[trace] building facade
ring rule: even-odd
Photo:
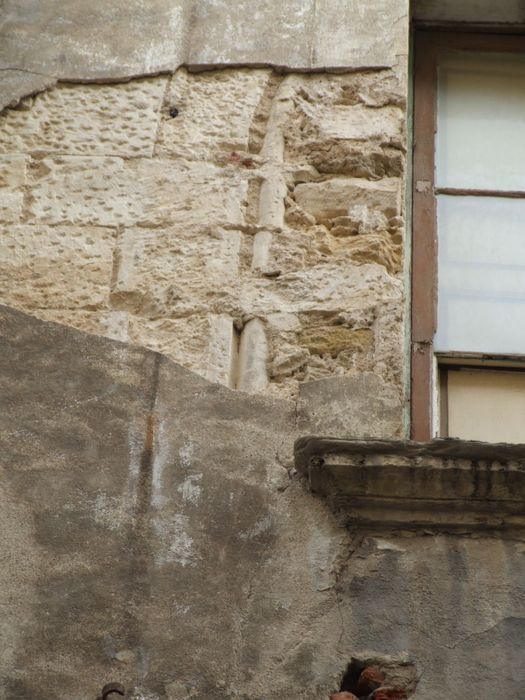
[[[120,683],[136,700],[327,698],[340,690],[356,692],[354,675],[368,664],[382,669],[387,687],[415,700],[525,698],[525,541],[523,531],[525,452],[518,447],[452,441],[410,443],[411,425],[435,400],[439,379],[414,393],[411,372],[428,349],[426,335],[411,337],[412,241],[427,228],[412,218],[413,80],[412,40],[416,29],[519,34],[525,13],[517,1],[497,9],[482,2],[446,3],[400,0],[291,0],[283,4],[197,0],[3,3],[0,165],[1,260],[3,432],[2,525],[0,699],[95,698],[105,683]]]

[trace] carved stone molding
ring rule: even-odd
[[[295,446],[295,461],[297,469],[308,478],[311,491],[324,496],[335,511],[342,515],[348,524],[353,525],[450,530],[482,530],[525,529],[525,445],[493,444],[450,439],[440,439],[425,443],[395,440],[351,440],[316,437],[304,437],[297,440]]]

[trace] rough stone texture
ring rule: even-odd
[[[167,79],[133,80],[121,85],[117,91],[112,85],[86,85],[80,90],[74,85],[59,85],[45,92],[38,97],[25,99],[17,109],[7,110],[2,122],[2,140],[0,152],[41,153],[50,153],[76,155],[114,155],[132,157],[152,155],[160,116],[160,112]]]
[[[28,160],[25,155],[11,155],[4,157],[0,157],[0,221],[6,224],[18,222],[22,216],[24,195],[24,188],[26,184],[27,170],[27,164]]]
[[[326,698],[337,692],[350,660],[356,657],[386,673],[385,687],[404,689],[414,700],[463,700],[468,696],[521,699],[525,677],[523,666],[525,543],[486,536],[477,538],[421,533],[349,531],[339,527],[322,502],[307,493],[288,461],[296,431],[294,405],[284,400],[250,395],[213,384],[150,351],[89,335],[2,307],[0,354],[2,473],[0,521],[4,535],[0,584],[2,650],[0,656],[0,699],[62,700],[95,697],[105,681],[120,681],[138,700],[235,699]],[[375,405],[366,420],[375,421]]]
[[[0,300],[52,320],[58,320],[92,332],[162,350],[184,366],[232,388],[294,398],[301,383],[335,376],[346,377],[375,372],[386,398],[396,393],[397,424],[385,433],[399,435],[403,412],[404,368],[403,200],[405,145],[403,122],[406,82],[397,68],[332,75],[278,75],[270,69],[234,69],[193,74],[182,68],[171,78],[163,76],[110,85],[60,85],[3,112],[0,136],[0,214],[4,228],[1,245],[6,258],[0,290]],[[358,435],[369,435],[365,425]]]
[[[177,223],[185,225],[200,220],[211,226],[225,222],[240,223],[242,200],[246,187],[244,182],[230,173],[225,174],[209,164],[180,166],[175,163],[145,159],[127,160],[116,157],[80,156],[47,157],[36,164],[30,181],[31,191],[28,213],[30,221],[53,224],[68,223],[86,225],[114,226],[140,224],[144,226]]]
[[[347,69],[391,67],[407,55],[408,0],[289,0],[285,3],[256,3],[251,0],[233,3],[226,0],[153,0],[145,4],[139,0],[112,2],[110,7],[105,0],[94,0],[87,8],[83,0],[48,0],[44,5],[36,0],[9,0],[3,3],[0,37],[0,67],[4,72],[0,108],[13,103],[22,96],[46,87],[55,80],[121,79],[175,70],[183,64],[198,68],[221,65],[271,65],[289,69]]]
[[[43,309],[60,307],[65,308],[88,308],[107,307],[110,291],[114,243],[114,230],[87,226],[76,230],[66,226],[12,225],[6,231],[6,235],[0,238],[0,256],[3,262],[0,268],[0,287],[3,291],[3,301],[14,306],[32,306]],[[67,297],[63,297],[65,287],[69,287]],[[70,285],[71,279],[75,279],[75,285]],[[13,286],[13,279],[18,282]]]
[[[5,0],[0,31],[0,106],[8,105],[0,128],[0,221],[2,225],[0,299],[46,320],[0,308],[1,470],[0,519],[3,541],[0,574],[0,700],[60,700],[95,697],[105,681],[121,681],[135,700],[262,700],[327,698],[338,692],[351,661],[380,669],[387,687],[417,700],[464,700],[469,697],[523,700],[525,545],[518,535],[451,535],[446,527],[387,529],[384,518],[372,528],[343,527],[347,520],[310,492],[293,466],[292,443],[300,435],[316,433],[389,439],[404,436],[405,370],[405,203],[408,0],[293,0],[281,4],[209,0],[92,0]],[[296,73],[327,68],[334,73]]]
[[[175,107],[178,111],[178,116],[162,119],[156,152],[160,156],[191,160],[213,160],[237,150],[245,151],[249,149],[250,132],[257,108],[271,77],[271,70],[255,70],[245,71],[233,70],[215,71],[192,74],[181,68],[172,79],[165,102],[167,115]]]

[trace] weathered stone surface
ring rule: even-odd
[[[115,340],[126,342],[130,338],[129,330],[130,321],[128,313],[112,310],[87,311],[83,309],[58,308],[54,309],[28,308],[25,310],[41,319],[69,326],[90,333],[103,336]],[[156,336],[152,341],[150,337],[150,343],[158,341]],[[133,340],[139,344],[148,345],[137,340]]]
[[[64,156],[44,158],[32,173],[32,196],[29,208],[30,215],[36,222],[54,224],[64,223],[109,226],[141,224],[189,224],[199,220],[210,226],[226,223],[240,223],[242,199],[246,192],[246,182],[231,173],[225,174],[210,164],[190,164],[186,166],[143,159],[127,161],[117,157],[85,157]]]
[[[44,8],[35,0],[23,3],[10,0],[4,6],[1,38],[0,69],[24,72],[24,87],[30,92],[48,85],[53,78],[64,80],[119,79],[176,70],[182,64],[198,67],[233,65],[273,65],[289,69],[351,68],[391,67],[407,55],[409,16],[407,0],[355,0],[351,3],[335,0],[314,1],[294,0],[285,4],[269,3],[263,6],[247,0],[233,6],[224,0],[156,0],[145,5],[138,0],[131,2],[114,2],[109,10],[104,0],[95,0],[87,12],[83,2],[71,2],[66,5],[58,0],[47,2]],[[1,107],[22,96],[20,85],[4,80]]]
[[[83,308],[91,309],[108,306],[115,240],[114,230],[95,227],[74,228],[66,226],[11,225],[7,227],[4,236],[0,238],[0,257],[2,261],[0,268],[0,302],[28,308]]]
[[[401,187],[401,177],[375,182],[355,177],[357,191],[366,190],[368,205],[340,206],[345,215],[319,222],[293,200],[294,188],[314,187],[319,201],[329,201],[334,185],[355,181],[347,178],[321,179],[303,148],[302,135],[307,134],[322,149],[334,139],[341,144],[356,143],[357,130],[366,137],[366,148],[391,148],[393,134],[399,134],[400,86],[390,70],[330,76],[277,75],[268,69],[233,69],[193,74],[182,68],[173,78],[163,103],[166,78],[160,77],[114,85],[62,85],[4,113],[3,149],[12,152],[3,156],[5,219],[25,222],[15,235],[8,226],[2,234],[8,261],[4,268],[5,300],[41,316],[113,338],[137,342],[163,352],[186,367],[233,388],[247,388],[241,368],[256,367],[257,382],[248,385],[275,396],[296,397],[299,382],[372,370],[402,393],[403,293],[399,276],[403,267],[402,217],[387,218],[367,192],[391,183],[393,189]],[[60,237],[67,229],[77,242],[52,246],[38,258],[39,283],[33,286],[35,234]],[[115,249],[104,249],[100,270],[94,270],[92,232],[101,228],[116,241]],[[345,134],[333,121],[338,111],[348,111],[354,132]],[[86,270],[90,283],[101,287],[88,299]],[[293,329],[273,320],[294,317]],[[251,326],[259,328],[254,341],[247,342]],[[88,242],[85,253],[79,241]]]
[[[113,299],[128,310],[152,316],[186,316],[196,313],[218,313],[227,311],[229,304],[238,304],[241,236],[239,232],[203,229],[184,230],[180,228],[160,232],[156,229],[132,228],[126,229],[119,242],[120,267],[114,287]]]
[[[300,344],[306,347],[311,354],[318,355],[326,355],[336,356],[341,352],[345,350],[363,351],[369,349],[373,342],[373,334],[371,330],[367,329],[363,329],[355,330],[335,325],[337,326],[316,326],[303,330],[299,337]]]
[[[300,184],[296,186],[294,193],[295,200],[301,208],[316,218],[319,223],[338,217],[347,215],[350,208],[359,205],[363,205],[383,213],[389,218],[399,215],[401,210],[401,194],[399,180],[390,178],[378,181],[371,181],[354,178],[335,178],[325,182]]]
[[[60,85],[35,97],[26,98],[17,108],[6,111],[2,120],[2,129],[0,133],[0,153],[39,153],[102,155],[135,157],[152,155],[160,116],[159,112],[166,85],[166,79],[156,78],[147,80],[137,80],[117,85]]]
[[[5,300],[41,316],[114,338],[141,343],[226,386],[293,398],[301,382],[368,371],[403,392],[403,217],[390,215],[387,199],[398,201],[402,177],[377,179],[322,176],[308,161],[313,152],[303,144],[315,144],[331,163],[330,144],[359,144],[360,151],[390,150],[405,158],[398,117],[404,103],[398,78],[390,70],[340,75],[278,75],[268,69],[236,69],[193,74],[183,68],[174,75],[165,99],[166,78],[158,77],[115,85],[62,85],[5,113],[4,150],[21,152],[4,154],[4,223],[23,221],[16,244],[9,226],[5,227],[5,250],[17,250],[17,261],[4,266]],[[23,247],[36,230],[58,236],[68,229],[77,241],[70,249],[78,259],[71,264],[67,247],[53,244],[39,260],[40,283],[33,285],[31,262],[24,276],[18,268],[33,257],[32,245]],[[98,290],[89,293],[85,273],[75,274],[85,266],[93,285],[92,230],[102,228],[117,241],[114,250],[104,250]],[[305,200],[315,203],[313,214],[293,200],[306,187]],[[257,382],[243,380],[242,368],[256,367]],[[277,316],[294,319],[294,329],[273,322]],[[340,111],[350,114],[351,133],[345,133]],[[78,254],[80,240],[88,242],[88,258]]]
[[[333,435],[349,437],[356,435],[366,435],[371,437],[392,436],[401,436],[403,432],[403,407],[401,399],[396,389],[384,383],[379,376],[368,372],[363,372],[356,376],[342,377],[332,377],[301,384],[299,388],[298,408],[299,428],[302,432],[320,435]]]
[[[206,72],[192,75],[182,68],[175,75],[170,84],[156,151],[159,155],[190,160],[211,160],[222,154],[238,150],[248,151],[251,128],[255,113],[271,74],[270,70],[257,70],[245,71],[233,70]],[[171,117],[169,111],[175,108],[179,111],[176,117]]]
[[[404,120],[404,113],[399,107],[388,107],[380,108],[361,105],[350,106],[342,105],[336,105],[330,109],[328,113],[323,115],[319,122],[319,128],[328,138],[345,139],[360,141],[377,140],[384,144],[401,146]]]
[[[24,155],[13,155],[9,156],[0,156],[0,222],[11,223],[18,222],[22,215],[24,196],[24,186],[26,185],[27,163],[28,158]]]
[[[337,526],[321,501],[312,497],[286,469],[295,435],[295,406],[289,402],[244,394],[210,383],[147,350],[88,335],[1,308],[0,379],[4,408],[0,413],[3,470],[0,517],[4,534],[3,565],[0,569],[3,649],[0,659],[0,697],[47,700],[95,697],[105,679],[119,680],[138,698],[233,697],[313,700],[335,694],[350,659],[357,656],[385,671],[387,687],[403,687],[414,700],[463,699],[471,694],[520,700],[525,677],[523,667],[525,546],[520,542],[492,537],[466,538],[420,533],[351,533]],[[369,400],[370,416],[360,415],[361,430],[381,415]],[[293,318],[273,319],[284,328],[294,327]],[[329,406],[334,385],[327,386],[324,399]],[[368,395],[378,395],[378,385],[368,385]],[[301,431],[312,432],[316,425],[302,423]]]

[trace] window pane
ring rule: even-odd
[[[438,271],[438,330],[435,341],[436,351],[478,352],[502,354],[525,354],[525,200],[498,198],[442,196],[438,196],[438,228],[439,234]]]
[[[515,372],[479,370],[447,371],[448,423],[448,436],[493,442],[525,443],[525,373]]]
[[[444,56],[440,63],[438,79],[438,123],[436,157],[436,182],[438,187],[508,190],[525,190],[525,56],[512,54],[475,54],[458,52]]]

